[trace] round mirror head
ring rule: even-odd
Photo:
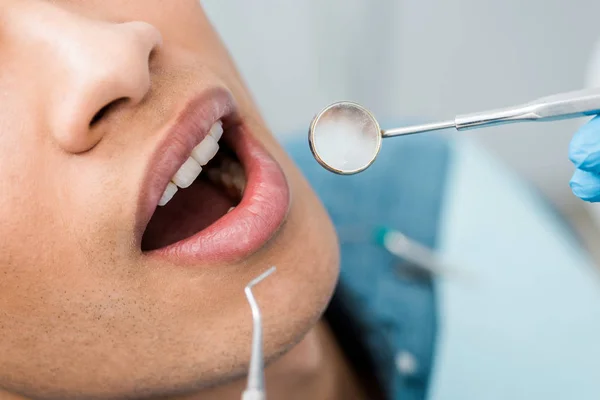
[[[318,162],[327,169],[336,173],[346,175],[353,174],[363,171],[372,164],[377,156],[381,146],[382,137],[380,127],[373,115],[365,108],[357,104],[349,102],[339,102],[329,106],[319,113],[312,122],[309,132],[309,142],[312,153]]]

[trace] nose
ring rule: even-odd
[[[61,148],[70,153],[83,153],[96,146],[111,130],[102,126],[102,118],[108,112],[115,112],[120,108],[136,107],[146,96],[151,86],[150,61],[151,55],[162,43],[161,34],[156,28],[145,22],[132,22],[118,23],[95,20],[48,5],[24,13],[21,17],[27,18],[16,34],[21,36],[21,41],[38,50],[36,64],[43,66],[35,78],[40,80],[38,98],[44,99],[46,117],[52,137]],[[39,18],[41,26],[35,23]]]

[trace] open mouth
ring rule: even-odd
[[[255,137],[236,111],[231,94],[225,90],[216,89],[207,91],[190,100],[160,142],[148,164],[147,175],[140,196],[136,236],[143,255],[171,263],[190,266],[213,262],[235,262],[251,255],[266,245],[284,223],[290,204],[290,191],[283,171],[278,163]]]
[[[219,121],[211,127],[209,133],[193,151],[191,155],[180,168],[168,184],[150,221],[142,238],[142,251],[149,251],[163,248],[190,237],[206,228],[235,208],[242,199],[246,184],[246,176],[242,165],[232,149],[222,140],[223,132],[223,122]]]

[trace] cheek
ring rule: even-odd
[[[135,225],[135,205],[139,188],[130,178],[134,170],[128,160],[99,157],[99,160],[85,158],[68,160],[62,168],[63,175],[56,185],[55,196],[58,200],[54,213],[66,222],[65,240],[75,246],[73,253],[78,253],[83,258],[93,258],[94,262],[104,262],[130,253],[132,244],[132,232]]]
[[[75,164],[52,144],[44,134],[43,122],[39,120],[34,106],[20,107],[21,102],[16,93],[12,102],[0,110],[0,238],[0,301],[3,311],[10,312],[6,307],[15,308],[16,315],[28,315],[34,310],[39,313],[48,308],[48,298],[71,287],[79,287],[87,275],[90,280],[89,261],[111,252],[99,250],[113,242],[130,243],[130,240],[120,240],[117,234],[96,235],[96,242],[87,246],[92,231],[90,227],[105,226],[91,210],[97,210],[99,216],[108,215],[101,210],[116,202],[114,192],[96,192],[100,174],[87,170],[69,171]],[[111,200],[106,202],[101,195],[105,195]]]
[[[43,145],[30,129],[21,122],[23,114],[14,108],[4,109],[0,115],[0,235],[1,239],[0,268],[4,268],[7,263],[14,260],[16,254],[29,255],[30,251],[23,251],[32,246],[39,245],[43,246],[44,240],[43,228],[51,218],[51,211],[48,206],[49,201],[43,194],[45,183],[41,177],[44,173],[44,168],[52,168],[45,164],[43,157]]]

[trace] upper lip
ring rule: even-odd
[[[198,145],[205,137],[214,123],[221,119],[225,128],[237,123],[237,111],[232,95],[228,90],[221,88],[211,88],[191,97],[170,125],[161,141],[150,158],[146,171],[143,185],[139,200],[139,210],[137,214],[136,223],[137,242],[141,243],[142,235],[157,206],[160,199],[167,185],[177,171],[190,155],[194,147]]]

